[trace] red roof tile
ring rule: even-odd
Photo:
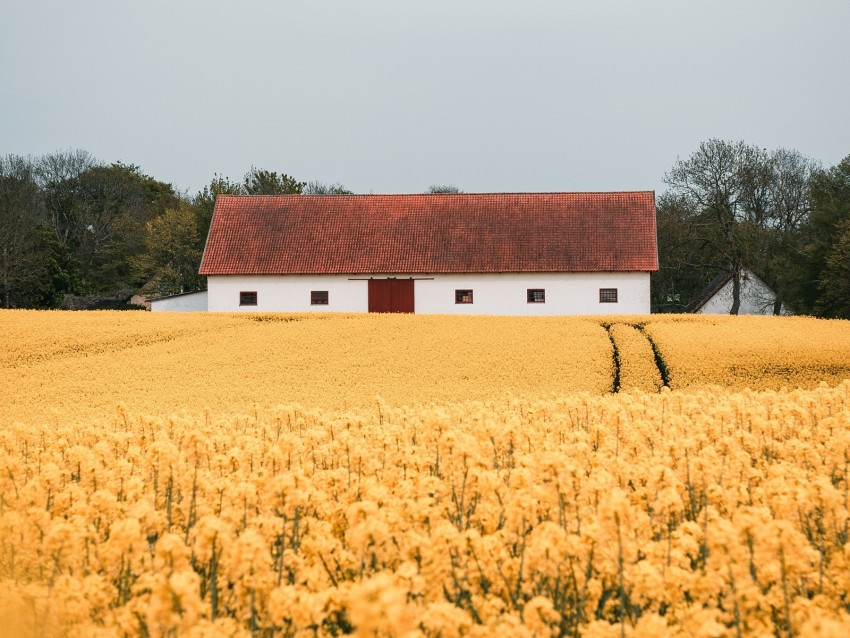
[[[589,193],[354,195],[218,196],[200,271],[202,275],[231,274],[339,274],[396,273],[656,271],[657,257],[654,192]]]

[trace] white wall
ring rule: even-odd
[[[648,314],[650,310],[650,276],[644,272],[612,273],[526,273],[434,275],[393,275],[399,278],[414,278],[415,312],[426,314],[489,314],[512,315],[601,314]],[[364,312],[368,312],[368,275],[294,275],[282,276],[260,275],[248,276],[219,275],[208,277],[209,311]],[[599,288],[618,288],[618,303],[599,303]],[[329,305],[310,306],[310,293],[314,290],[328,290]],[[527,288],[543,288],[546,292],[546,303],[527,303]],[[455,289],[473,289],[474,304],[455,304]],[[257,306],[239,306],[240,291],[257,291]],[[374,278],[387,278],[382,274]]]
[[[200,311],[206,311],[208,307],[208,291],[200,291],[186,294],[172,296],[159,299],[154,299],[150,301],[151,307],[151,311],[179,311],[183,312]]]
[[[742,271],[739,314],[744,315],[772,315],[775,298],[775,292],[757,276],[751,272],[746,270]],[[697,310],[697,314],[729,314],[733,301],[733,283],[730,279],[704,306]]]
[[[349,275],[289,275],[285,276],[271,275],[210,275],[207,280],[209,295],[208,311],[241,311],[254,312],[277,311],[306,312],[312,311],[323,312],[333,311],[352,312],[368,312],[368,281],[350,281]],[[239,306],[240,291],[257,291],[257,306]],[[310,291],[328,291],[328,305],[310,306]]]

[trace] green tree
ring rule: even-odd
[[[38,242],[37,220],[42,203],[39,190],[34,178],[32,164],[25,158],[10,155],[0,158],[0,290],[3,307],[9,308],[21,305],[19,296],[42,276]]]
[[[456,186],[452,185],[435,184],[428,187],[427,193],[434,194],[456,194],[464,192]]]
[[[73,287],[73,273],[68,271],[68,265],[71,261],[70,256],[64,246],[59,243],[52,231],[47,225],[39,224],[36,228],[36,241],[33,248],[39,257],[32,270],[39,275],[18,295],[19,307],[46,309],[59,307],[65,294],[71,291]]]
[[[165,210],[162,214],[147,223],[145,227],[144,240],[145,251],[133,260],[136,277],[144,283],[141,289],[143,293],[159,296],[197,290],[203,288],[203,278],[198,274],[201,252],[198,247],[199,242],[197,220],[195,213],[186,206]]]
[[[85,172],[102,164],[84,150],[76,149],[56,152],[40,157],[35,164],[36,175],[45,200],[46,223],[53,231],[57,240],[66,248],[72,247],[78,242],[81,232],[80,211],[78,198],[79,178]]]
[[[833,302],[821,301],[820,297],[824,292],[822,279],[829,268],[828,262],[833,256],[832,267],[836,266],[833,248],[843,235],[844,224],[850,217],[850,155],[831,169],[817,172],[811,180],[810,197],[811,212],[802,228],[804,244],[796,257],[789,265],[786,275],[792,283],[799,312],[817,314],[828,312]],[[833,277],[830,289],[836,281]]]
[[[64,293],[70,288],[69,276],[65,269],[67,258],[63,248],[45,222],[44,195],[37,182],[37,164],[30,158],[11,155],[0,158],[0,303],[3,307],[50,308],[58,306]]]
[[[813,178],[821,170],[819,163],[794,150],[780,148],[770,154],[768,159],[766,193],[757,201],[764,213],[746,228],[749,232],[746,240],[748,264],[775,290],[774,314],[778,314],[784,304],[796,311],[800,304],[792,273],[804,250],[805,240],[804,227],[808,222],[811,211],[811,187]]]
[[[328,184],[315,181],[309,181],[304,188],[304,194],[323,195],[350,195],[354,193],[338,183]]]
[[[108,166],[96,166],[83,171],[75,180],[75,225],[71,247],[80,269],[79,292],[111,295],[132,290],[133,284],[131,265],[132,258],[144,250],[143,240],[145,225],[168,208],[177,206],[180,202],[171,185],[156,180],[142,173],[139,167],[116,162]]]
[[[143,173],[138,166],[117,162],[104,166],[85,151],[69,150],[44,156],[38,160],[36,172],[44,201],[43,223],[51,229],[58,244],[58,258],[63,260],[62,269],[68,276],[72,293],[106,295],[127,294],[132,288],[131,258],[143,250],[142,239],[145,224],[168,207],[176,206],[180,199],[170,184],[161,182]]]
[[[815,308],[817,314],[821,316],[850,319],[850,218],[846,218],[836,226],[836,237],[826,256],[825,266],[821,276],[818,288],[819,294]]]
[[[269,195],[302,194],[306,183],[298,181],[288,175],[272,171],[262,170],[252,166],[250,170],[245,176],[243,180],[243,188],[244,194],[251,195]]]

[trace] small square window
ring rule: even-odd
[[[469,289],[459,289],[455,291],[455,304],[473,304],[473,290]]]
[[[239,294],[239,306],[257,306],[257,291],[241,291]]]
[[[545,303],[545,289],[527,289],[527,303]]]
[[[599,291],[599,303],[618,303],[618,288],[600,288]]]
[[[328,291],[311,291],[311,305],[328,305]]]

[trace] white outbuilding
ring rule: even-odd
[[[455,314],[546,315],[569,314],[641,314],[650,312],[650,273],[658,268],[654,192],[365,195],[218,196],[200,270],[207,280],[209,311],[273,311],[406,312]]]
[[[204,290],[159,297],[148,300],[151,311],[193,312],[202,311],[206,311],[208,307],[208,292]]]
[[[773,315],[777,296],[773,288],[754,272],[745,266],[740,272],[739,315]],[[721,273],[704,288],[693,303],[685,310],[698,314],[729,314],[733,304],[733,281],[731,273]],[[782,307],[779,314],[786,314],[786,310]]]

